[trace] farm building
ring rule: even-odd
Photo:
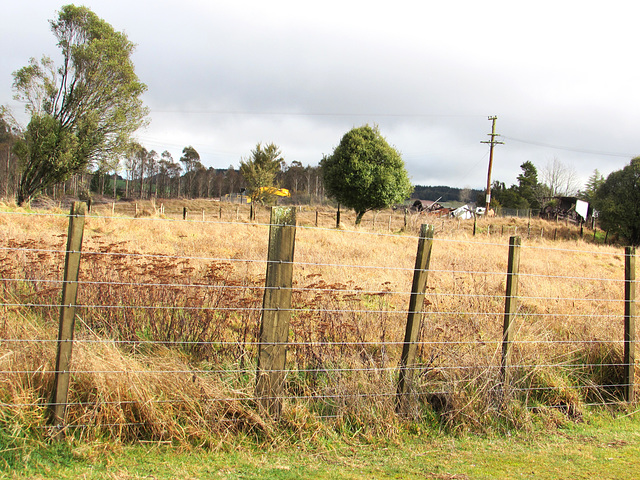
[[[436,201],[423,200],[417,199],[419,200],[415,200],[410,208],[411,211],[417,213],[432,213],[440,215],[447,214],[449,213],[449,209],[446,208],[441,204]]]

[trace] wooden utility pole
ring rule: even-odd
[[[494,146],[498,144],[505,144],[501,141],[496,141],[495,137],[500,135],[495,133],[497,116],[491,116],[487,119],[492,121],[492,133],[488,135],[492,138],[488,141],[481,141],[481,143],[486,143],[490,145],[490,151],[487,181],[486,194],[486,198],[485,215],[489,215],[488,214],[490,208],[491,196],[491,179],[493,160],[493,154]]]

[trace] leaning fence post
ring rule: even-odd
[[[416,259],[406,328],[403,349],[400,362],[396,404],[396,411],[403,414],[407,414],[409,410],[409,395],[415,360],[420,321],[423,308],[434,234],[434,226],[423,224],[421,228]]]
[[[59,429],[57,435],[62,432],[61,427],[64,426],[70,376],[69,370],[72,353],[75,318],[75,309],[77,298],[77,285],[86,208],[86,204],[82,202],[73,202],[70,213],[61,302],[56,364],[51,406],[52,420]]]
[[[636,339],[635,328],[635,323],[636,307],[635,302],[636,290],[635,275],[636,271],[635,264],[635,247],[625,247],[625,316],[624,347],[624,399],[628,402],[634,402],[635,344]]]
[[[507,369],[510,363],[511,346],[513,339],[512,321],[515,316],[517,307],[518,284],[521,238],[517,236],[510,237],[509,246],[508,269],[506,287],[505,310],[503,328],[502,355],[501,360],[501,376],[504,383],[508,382]]]
[[[296,222],[295,207],[273,207],[271,211],[267,267],[261,326],[259,336],[259,344],[257,368],[256,397],[259,404],[274,418],[279,417],[282,407],[282,394],[285,376],[286,346],[289,330],[292,288],[292,280]]]

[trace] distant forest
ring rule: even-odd
[[[480,190],[467,188],[463,189],[445,186],[426,186],[416,185],[412,197],[416,199],[445,202],[461,202],[465,203],[470,202],[476,202],[484,197],[484,192]]]

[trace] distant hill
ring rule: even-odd
[[[417,199],[444,202],[475,202],[484,195],[483,191],[475,189],[464,189],[445,186],[426,186],[416,185],[413,192],[412,198]]]

